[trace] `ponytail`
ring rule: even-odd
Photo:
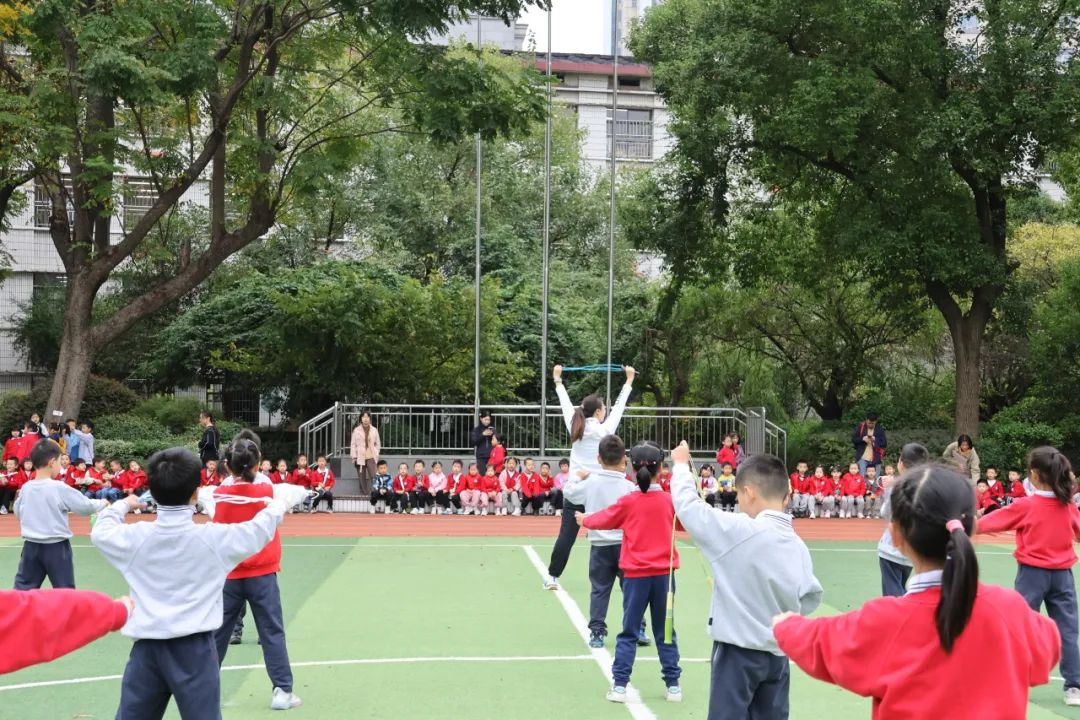
[[[225,453],[226,463],[230,472],[234,477],[250,482],[254,481],[256,471],[261,461],[261,454],[259,446],[255,440],[238,435],[227,448]]]
[[[581,406],[575,409],[571,422],[570,435],[571,444],[582,439],[584,432],[587,418],[593,417],[603,406],[603,401],[598,394],[590,394],[583,399]]]
[[[643,466],[637,469],[635,479],[639,487],[642,492],[647,492],[652,484],[654,475],[648,466]]]
[[[632,448],[630,454],[631,464],[635,471],[635,479],[642,492],[648,492],[650,487],[659,473],[664,457],[664,452],[657,444],[650,441],[645,441]]]
[[[920,556],[943,565],[941,593],[935,616],[937,630],[942,648],[949,654],[969,622],[978,590],[978,562],[969,534],[973,532],[975,512],[974,495],[967,479],[950,469],[938,466],[921,465],[904,473],[891,495],[893,521],[907,544]]]
[[[1044,446],[1033,449],[1029,454],[1027,460],[1028,468],[1037,472],[1041,484],[1049,486],[1057,499],[1066,504],[1070,503],[1074,492],[1074,483],[1071,464],[1067,457],[1055,448],[1050,446]]]

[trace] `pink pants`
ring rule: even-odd
[[[503,508],[503,496],[501,491],[490,494],[488,493],[481,493],[482,496],[480,504],[482,508],[488,507],[493,502],[496,508]]]
[[[485,494],[477,490],[463,490],[460,494],[460,498],[463,506],[469,508],[479,508],[481,504],[481,499],[486,497]]]

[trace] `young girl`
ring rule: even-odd
[[[556,515],[561,515],[563,507],[563,487],[569,479],[569,460],[562,458],[559,462],[559,472],[553,477],[552,505]]]
[[[1027,715],[1028,687],[1046,683],[1060,652],[1054,623],[1027,608],[1022,597],[1012,590],[979,583],[977,558],[968,535],[974,528],[974,496],[968,479],[948,469],[922,464],[904,474],[891,493],[892,533],[896,546],[915,564],[906,596],[873,599],[858,610],[841,615],[813,619],[785,614],[774,617],[773,631],[781,651],[811,676],[873,699],[873,718],[1022,718]],[[978,672],[993,657],[994,672]]]
[[[864,498],[866,491],[866,484],[863,476],[859,474],[859,468],[855,462],[849,465],[848,473],[843,476],[840,483],[841,501],[840,518],[855,518],[857,508],[858,518],[863,518]]]
[[[460,497],[463,508],[463,514],[473,514],[480,515],[480,510],[481,502],[484,497],[481,492],[481,488],[483,481],[483,477],[478,473],[478,463],[470,463],[468,470],[468,474],[463,477],[464,485],[464,489],[460,491]]]
[[[1019,566],[1014,586],[1036,613],[1044,603],[1060,634],[1061,672],[1064,679],[1064,701],[1066,705],[1080,706],[1080,650],[1078,646],[1077,615],[1077,599],[1072,569],[1078,559],[1072,543],[1080,538],[1080,512],[1071,501],[1072,491],[1071,466],[1067,458],[1053,447],[1038,447],[1028,455],[1029,478],[1036,491],[1033,496],[1020,499],[980,520],[977,530],[981,533],[994,533],[1010,530],[1016,530],[1016,550],[1014,554]]]
[[[580,407],[575,407],[562,383],[562,365],[556,365],[553,369],[553,378],[566,426],[570,434],[571,445],[569,479],[564,487],[563,492],[577,480],[579,470],[600,471],[598,452],[600,440],[616,432],[629,399],[636,374],[634,367],[624,366],[626,381],[609,415],[602,398],[594,393],[584,398]],[[553,548],[544,589],[556,591],[559,587],[558,580],[565,568],[579,531],[576,513],[584,511],[583,506],[564,507],[568,504],[565,500],[559,534]]]
[[[504,509],[514,516],[520,516],[522,508],[521,499],[522,495],[521,478],[517,468],[516,458],[506,458],[505,463],[505,468],[499,476],[499,480],[504,502]]]
[[[480,488],[481,494],[480,503],[481,511],[480,515],[487,515],[489,511],[489,505],[493,506],[495,515],[500,515],[504,514],[502,495],[499,485],[499,481],[496,475],[496,466],[489,463],[482,479]]]
[[[630,455],[640,492],[632,492],[604,510],[583,517],[582,523],[586,528],[598,530],[623,529],[623,536],[619,564],[624,576],[622,586],[624,605],[623,628],[617,638],[614,661],[612,666],[613,686],[606,696],[609,701],[623,703],[627,701],[626,689],[633,668],[639,636],[647,607],[651,610],[652,622],[668,702],[681,702],[679,652],[674,631],[671,644],[665,643],[665,621],[669,568],[679,568],[679,555],[671,546],[674,521],[674,508],[671,495],[662,491],[657,481],[664,453],[658,446],[644,442],[632,448]]]
[[[718,500],[718,491],[717,481],[713,474],[713,470],[711,466],[707,464],[702,466],[699,472],[699,479],[701,496],[710,506],[715,507]]]
[[[293,693],[293,677],[287,649],[277,575],[280,571],[281,547],[279,534],[275,532],[273,539],[260,552],[241,563],[228,575],[223,592],[223,622],[215,635],[219,665],[224,662],[231,637],[245,603],[250,604],[258,632],[266,669],[272,684],[271,709],[285,710],[299,706],[302,700]],[[257,435],[244,431],[235,437],[225,452],[225,461],[230,475],[217,491],[217,495],[229,495],[247,498],[273,498],[273,487],[262,476],[256,477],[261,458]],[[216,523],[241,523],[252,519],[265,505],[261,503],[217,502],[212,521]]]
[[[284,484],[289,482],[289,473],[287,461],[283,459],[279,459],[276,464],[276,470],[269,474],[269,478],[273,484]]]
[[[734,469],[737,460],[732,434],[726,434],[722,440],[722,446],[718,451],[716,456],[717,466],[722,468],[725,463],[730,463]]]
[[[442,471],[442,467],[441,462],[435,461],[431,467],[432,471],[428,476],[428,491],[433,500],[432,514],[442,514],[448,511],[450,505],[449,496],[447,492],[447,477]]]

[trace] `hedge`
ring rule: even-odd
[[[138,396],[124,385],[114,380],[92,375],[88,381],[79,419],[88,419],[96,423],[102,417],[113,414],[126,413],[134,409],[139,402]],[[50,423],[56,420],[44,416],[52,383],[50,378],[35,386],[30,392],[14,391],[0,395],[0,427],[5,437],[12,428],[17,426],[21,428],[34,412],[41,414],[44,422]]]

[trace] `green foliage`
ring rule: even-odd
[[[854,451],[851,440],[855,424],[846,425],[802,423],[789,428],[788,464],[792,469],[800,461],[806,461],[812,466],[819,463],[827,468],[834,465],[845,471],[848,464],[854,461]],[[895,464],[901,448],[907,443],[914,442],[924,445],[928,450],[932,458],[940,458],[946,446],[956,438],[951,431],[940,427],[906,428],[893,429],[884,423],[886,430],[888,444],[886,456],[886,464]],[[980,443],[978,450],[982,459],[983,448]]]
[[[164,395],[158,395],[142,401],[133,411],[135,415],[148,419],[165,428],[171,433],[176,434],[188,430],[196,425],[199,415],[203,408],[198,401],[192,398],[175,398]]]
[[[96,376],[90,376],[79,419],[87,419],[97,424],[98,420],[106,415],[129,412],[138,402],[138,396],[124,385],[114,380]],[[45,416],[45,409],[48,399],[50,381],[37,384],[30,392],[9,392],[0,397],[0,426],[9,429],[26,421],[33,412],[39,412],[46,424],[66,420],[67,416],[57,419]]]
[[[1000,469],[1020,469],[1025,467],[1026,457],[1031,448],[1046,445],[1062,448],[1065,437],[1061,430],[1047,423],[1026,420],[1019,417],[1020,413],[1011,412],[1007,408],[985,424],[977,447],[983,469],[993,464]]]

